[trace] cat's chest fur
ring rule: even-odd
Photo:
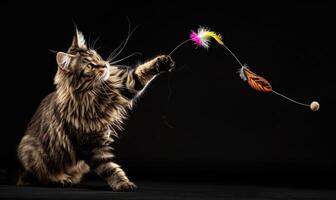
[[[57,105],[59,113],[61,113],[61,117],[67,125],[66,129],[71,129],[79,134],[101,132],[111,129],[115,134],[118,129],[122,129],[122,125],[123,121],[127,116],[127,110],[130,106],[130,101],[119,93],[115,88],[114,90],[108,89],[101,90],[76,96],[72,96],[68,95],[67,99],[62,99],[58,105]],[[58,94],[57,99],[61,98]]]

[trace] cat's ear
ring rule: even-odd
[[[84,36],[81,31],[78,30],[76,26],[75,28],[75,33],[72,43],[71,48],[82,49],[87,49],[86,41],[85,40]]]
[[[70,65],[71,61],[74,56],[63,52],[57,52],[56,56],[56,60],[59,68],[64,71],[70,72]]]

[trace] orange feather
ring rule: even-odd
[[[272,91],[272,87],[270,83],[264,78],[256,74],[249,70],[247,66],[243,66],[240,70],[240,75],[243,80],[247,80],[248,84],[254,89],[258,91],[267,92],[268,92]]]

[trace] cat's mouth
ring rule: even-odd
[[[103,72],[102,77],[103,81],[109,80],[108,79],[110,75],[109,70],[108,68],[105,68]]]

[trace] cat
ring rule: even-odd
[[[161,72],[168,71],[174,66],[174,62],[168,55],[161,55],[134,68],[115,66],[111,65],[106,61],[93,49],[88,48],[83,34],[77,28],[71,45],[67,52],[57,52],[56,57],[58,68],[54,80],[56,90],[44,98],[32,118],[23,137],[19,143],[17,152],[19,160],[23,166],[16,185],[29,185],[34,180],[41,184],[54,184],[66,186],[79,183],[83,175],[91,170],[106,180],[109,186],[115,191],[133,191],[137,186],[130,181],[119,165],[114,162],[111,144],[113,143],[115,137],[123,128],[123,123],[138,96],[142,93],[148,83]]]

